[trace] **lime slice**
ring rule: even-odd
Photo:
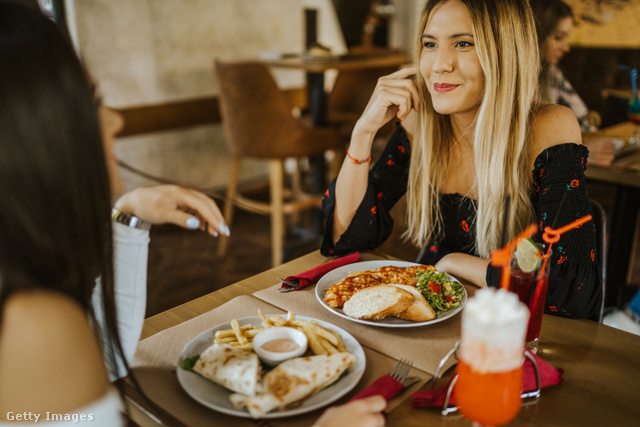
[[[541,255],[539,247],[536,243],[529,239],[522,239],[518,244],[516,250],[516,257],[519,268],[526,273],[532,272],[539,267],[541,260]]]

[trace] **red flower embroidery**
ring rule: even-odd
[[[550,306],[548,307],[550,311],[555,312],[557,312],[557,307],[555,306]]]
[[[395,161],[394,163],[393,159],[389,159],[387,162],[388,165],[391,166],[395,165]]]
[[[561,264],[565,262],[567,259],[568,258],[564,255],[562,256],[558,259],[557,264]]]
[[[377,207],[375,206],[371,208],[371,213],[372,215],[376,215],[377,213]]]
[[[404,155],[405,151],[405,147],[403,146],[398,146],[399,151],[401,151]]]
[[[464,232],[469,232],[469,227],[468,223],[464,220],[461,222],[461,226]]]
[[[383,195],[382,191],[380,194],[379,192],[377,196],[378,200],[381,200],[383,196]]]
[[[579,186],[579,180],[575,179],[571,181],[571,184],[570,182],[571,187],[575,188]]]
[[[433,245],[431,245],[429,249],[431,253],[432,251],[434,254],[437,250],[437,248],[435,244]]]
[[[593,249],[591,249],[590,254],[591,260],[592,262],[595,261],[595,253]]]
[[[330,193],[328,188],[327,190],[326,190],[324,195],[327,197],[330,197]]]
[[[544,167],[540,169],[540,171],[539,176],[542,177],[544,173],[545,169]]]

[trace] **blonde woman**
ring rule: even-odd
[[[388,210],[406,193],[408,230],[406,236],[412,243],[426,249],[420,262],[427,263],[480,286],[497,284],[500,272],[488,265],[490,253],[535,221],[541,228],[553,221],[562,195],[569,191],[568,203],[559,223],[564,224],[591,212],[584,176],[588,150],[582,146],[580,129],[573,112],[562,106],[536,107],[539,60],[534,22],[528,2],[519,0],[428,0],[424,9],[419,30],[416,68],[407,68],[380,79],[368,104],[354,128],[348,152],[338,177],[326,193],[324,204],[327,227],[322,247],[322,254],[331,255],[377,248],[389,235],[394,224]],[[591,223],[563,236],[555,248],[546,311],[569,317],[588,317],[595,314],[600,302],[600,268],[595,262],[595,230]],[[376,130],[395,117],[401,120],[381,157],[369,172],[370,150]],[[505,219],[503,212],[507,195],[511,202]]]

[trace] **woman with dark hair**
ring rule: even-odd
[[[56,427],[84,424],[112,427],[122,425],[120,398],[108,380],[126,375],[144,321],[148,224],[169,222],[191,229],[207,229],[211,235],[229,232],[215,203],[202,193],[174,186],[138,189],[119,198],[112,213],[111,198],[120,188],[111,142],[123,120],[112,111],[98,106],[90,80],[74,52],[53,23],[39,13],[15,3],[0,1],[0,182],[0,384],[0,424],[15,420],[36,423],[57,418]],[[328,410],[317,422],[318,427],[336,426],[345,420],[358,420],[354,425],[369,426],[384,425],[385,400],[379,396]]]
[[[591,212],[584,174],[588,152],[581,144],[581,133],[573,112],[561,105],[541,106],[537,103],[539,61],[533,14],[527,1],[518,0],[427,0],[417,33],[416,65],[380,78],[367,106],[354,127],[347,155],[338,176],[325,194],[323,204],[326,220],[326,228],[321,250],[324,255],[337,255],[356,250],[373,250],[387,239],[394,227],[390,209],[406,193],[407,213],[406,240],[423,249],[420,261],[481,286],[499,285],[500,270],[489,264],[490,255],[533,223],[538,224],[537,242],[542,240],[542,230],[556,217],[560,201],[565,193],[569,195],[567,207],[559,218],[559,224],[566,224]],[[546,304],[548,313],[577,318],[593,316],[599,308],[601,299],[600,268],[595,261],[596,241],[594,225],[589,224],[565,234],[554,248]],[[401,120],[382,154],[370,171],[372,140],[377,131],[395,117]]]
[[[574,24],[574,20],[572,8],[562,0],[531,0],[530,2],[535,18],[537,36],[541,62],[540,79],[540,95],[543,102],[563,105],[571,109],[577,117],[582,131],[586,133],[584,143],[590,150],[590,162],[595,165],[608,166],[614,159],[614,145],[610,138],[602,137],[591,133],[595,132],[601,121],[599,114],[594,111],[590,111],[587,106],[558,67],[559,62],[570,51],[569,38]]]

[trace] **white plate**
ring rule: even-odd
[[[185,358],[200,354],[213,343],[214,335],[217,330],[226,329],[231,329],[230,322],[216,326],[200,334],[184,347],[178,362],[177,377],[182,388],[195,400],[205,406],[220,412],[240,417],[250,418],[249,412],[245,409],[238,409],[230,402],[229,397],[232,392],[194,372],[184,370],[179,367]],[[266,414],[261,418],[279,418],[297,415],[309,412],[328,405],[353,389],[362,377],[366,366],[366,361],[363,349],[354,337],[344,330],[324,321],[296,315],[297,319],[310,321],[314,320],[324,327],[339,333],[348,351],[357,357],[356,363],[349,368],[347,374],[336,383],[306,399],[298,406],[292,409],[281,411],[276,411]],[[245,318],[237,319],[240,325],[251,324],[259,327],[261,323],[259,315]]]
[[[401,319],[394,317],[389,317],[378,321],[358,319],[347,316],[342,309],[330,307],[324,300],[326,291],[333,285],[346,277],[351,273],[371,270],[386,266],[396,266],[403,267],[407,266],[420,265],[412,262],[385,260],[379,261],[367,261],[349,264],[337,268],[324,275],[318,282],[315,289],[317,299],[326,309],[339,316],[354,322],[381,327],[400,328],[418,327],[438,323],[454,316],[460,312],[466,303],[467,299],[467,293],[465,288],[462,301],[460,307],[446,312],[432,320],[423,322],[417,322]],[[452,281],[459,281],[452,276],[448,275]]]

